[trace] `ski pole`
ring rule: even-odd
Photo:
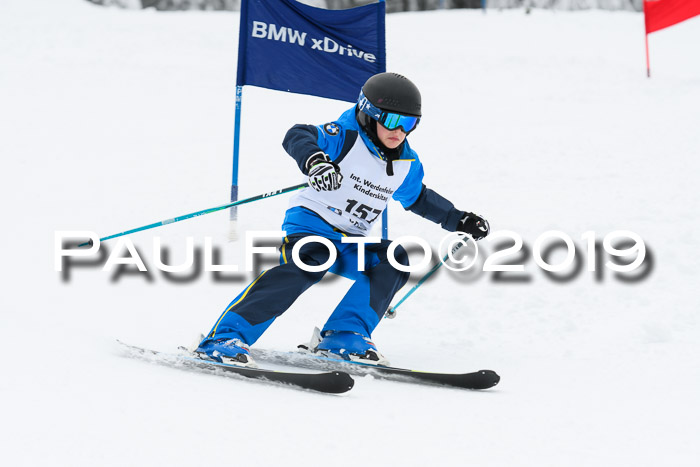
[[[471,237],[464,235],[467,237],[467,241],[460,241],[453,247],[451,251],[446,254],[441,261],[437,264],[420,279],[417,284],[410,289],[399,301],[396,305],[389,307],[384,316],[386,318],[392,319],[396,317],[397,309],[406,299],[410,296],[430,277],[453,255],[461,248],[466,245]]]
[[[170,224],[191,218],[223,210],[231,207],[249,203],[274,196],[294,191],[307,187],[307,183],[297,185],[280,189],[244,199],[207,209],[202,210],[154,223],[139,227],[119,233],[100,238],[100,242],[114,238]],[[78,245],[77,247],[92,246],[92,240]]]

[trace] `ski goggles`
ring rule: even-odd
[[[358,101],[359,110],[368,115],[389,130],[393,130],[400,128],[407,134],[415,129],[420,120],[420,117],[403,115],[402,114],[384,111],[373,105],[365,96],[363,92],[361,92]]]

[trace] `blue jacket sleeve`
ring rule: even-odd
[[[411,164],[409,172],[401,185],[392,196],[395,200],[400,202],[405,209],[416,202],[422,190],[422,182],[424,175],[424,169],[416,154],[413,151],[411,154],[414,161],[409,163]],[[397,163],[405,163],[403,162],[394,162]]]
[[[331,160],[335,160],[340,153],[344,143],[345,133],[338,123],[328,123],[326,124],[317,126],[300,124],[294,125],[287,133],[282,144],[287,153],[294,159],[302,172],[306,175],[308,175],[305,165],[310,156],[320,151],[324,152],[329,155]]]
[[[423,185],[419,195],[414,203],[405,208],[427,219],[439,224],[445,229],[449,231],[455,231],[459,222],[465,213],[456,209],[452,203],[434,191]]]
[[[424,175],[423,167],[416,153],[412,149],[408,148],[405,159],[413,159],[412,165],[406,178],[398,190],[394,193],[393,198],[400,202],[405,209],[413,212],[424,218],[439,224],[448,231],[455,231],[459,222],[465,213],[456,209],[452,203],[434,191],[428,188],[422,183]]]

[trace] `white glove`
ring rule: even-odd
[[[306,165],[308,172],[309,185],[317,191],[333,191],[340,188],[343,177],[340,171],[340,167],[336,163],[331,161],[329,156],[322,152],[317,152],[307,159]]]

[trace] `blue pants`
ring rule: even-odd
[[[292,248],[300,239],[312,234],[289,234],[280,248],[280,265],[264,271],[230,303],[204,341],[221,338],[237,338],[250,345],[256,342],[277,317],[284,313],[304,291],[321,279],[327,271],[307,272],[298,267],[292,260]],[[354,244],[344,244],[338,239],[331,239],[338,252],[337,259],[330,271],[355,281],[328,319],[323,330],[350,331],[369,337],[382,318],[396,292],[408,281],[409,273],[396,270],[387,260],[388,239],[378,243],[365,245],[365,271],[358,271],[358,246]],[[313,241],[299,248],[299,257],[308,266],[325,264],[330,255],[327,246]],[[408,254],[399,245],[394,252],[395,259],[399,264],[408,265]]]

